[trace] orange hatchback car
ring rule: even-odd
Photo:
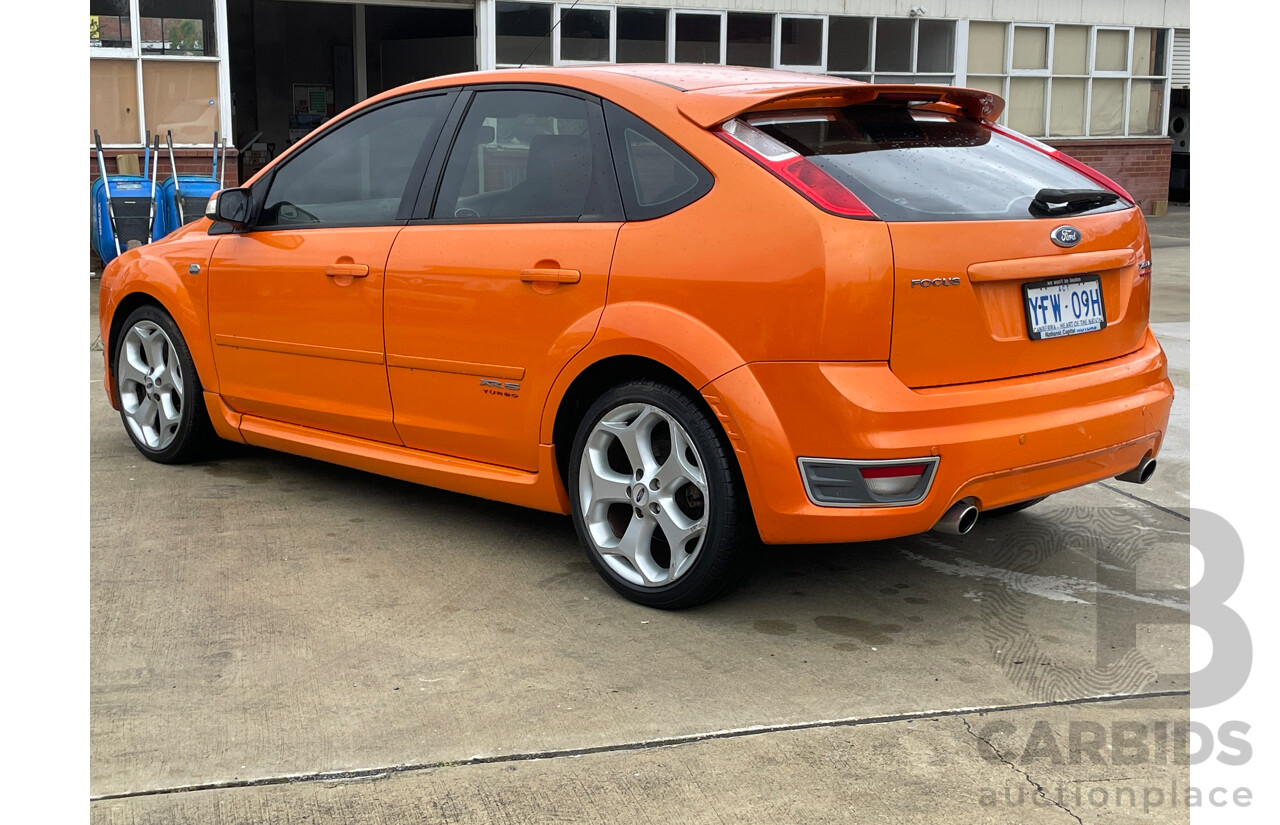
[[[931,529],[967,533],[982,512],[1020,509],[1050,494],[1111,477],[1143,483],[1154,469],[1173,397],[1162,350],[1149,330],[1150,246],[1143,215],[1119,185],[1057,151],[995,124],[1004,102],[986,91],[924,85],[874,85],[815,75],[730,67],[614,65],[450,75],[391,90],[345,112],[284,153],[243,187],[220,192],[205,218],[112,261],[100,281],[108,392],[138,450],[156,462],[190,461],[219,437],[570,516],[593,565],[616,591],[642,604],[673,609],[712,599],[741,579],[758,544],[841,542],[901,537]]]

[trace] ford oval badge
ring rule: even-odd
[[[1080,231],[1075,227],[1068,225],[1064,225],[1056,228],[1052,231],[1050,236],[1053,243],[1061,247],[1068,248],[1073,247],[1079,243],[1081,239]]]

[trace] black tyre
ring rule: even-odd
[[[1014,514],[1029,508],[1045,500],[1048,496],[1043,496],[1014,504],[985,511],[981,514],[983,518],[993,517],[998,518]]]
[[[572,446],[568,484],[575,527],[593,566],[616,591],[636,603],[666,609],[688,607],[717,598],[742,582],[751,570],[759,544],[741,476],[723,432],[700,405],[683,392],[652,380],[639,380],[610,389],[591,406],[579,426]]]
[[[154,305],[145,305],[133,311],[124,322],[114,354],[114,375],[122,420],[127,433],[141,454],[154,461],[169,464],[190,462],[206,455],[216,438],[207,414],[200,382],[188,348],[177,326],[167,313]]]

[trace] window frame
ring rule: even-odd
[[[829,15],[788,13],[777,13],[773,15],[772,65],[781,70],[817,73],[825,73],[828,59],[829,35]],[[784,20],[821,20],[820,50],[819,54],[820,60],[818,64],[783,64],[782,59],[782,28]]]
[[[664,15],[663,30],[664,34],[663,49],[664,58],[668,63],[671,52],[671,20],[675,10],[670,8],[657,6],[645,6],[629,5],[624,3],[615,7],[613,30],[613,63],[617,65],[634,65],[635,61],[630,61],[626,63],[617,63],[617,46],[619,31],[619,11],[635,11],[660,12]]]
[[[234,147],[234,138],[231,132],[230,71],[226,56],[228,49],[228,32],[226,3],[219,0],[212,0],[214,15],[214,41],[217,45],[217,55],[178,55],[150,54],[142,52],[140,0],[128,0],[132,45],[128,48],[89,48],[90,60],[131,60],[134,64],[137,102],[137,142],[103,143],[103,149],[134,149],[142,145],[147,129],[145,94],[143,79],[143,61],[167,61],[217,63],[217,100],[220,137],[225,135],[228,146]],[[215,148],[212,143],[174,143],[174,149],[203,148]]]
[[[558,25],[559,3],[536,0],[494,0],[486,4],[490,23],[491,41],[488,45],[492,50],[495,69],[510,69],[524,67],[543,67],[556,65],[556,61],[558,54]],[[551,51],[551,63],[506,63],[498,61],[497,52],[497,6],[505,2],[520,5],[544,6],[549,8],[549,18],[553,29],[550,47]],[[477,37],[483,36],[477,31]]]
[[[459,106],[460,89],[456,86],[442,89],[428,89],[397,96],[328,122],[307,136],[271,167],[270,171],[250,187],[250,219],[238,234],[273,231],[300,231],[360,227],[405,225],[410,221],[421,194],[425,178],[437,153],[444,136],[452,126]],[[411,169],[394,218],[389,223],[326,223],[313,225],[295,224],[263,226],[259,223],[269,194],[281,169],[285,168],[333,133],[365,116],[394,105],[412,100],[433,97],[444,97],[444,108],[437,124],[429,134],[425,135]]]
[[[617,51],[617,5],[559,3],[555,3],[552,24],[552,66],[567,66],[599,64],[601,61],[565,59],[561,53],[561,25],[562,15],[569,11],[607,11],[609,20],[608,45],[608,64],[615,64]]]
[[[407,225],[448,225],[497,226],[514,224],[559,223],[581,223],[592,225],[604,222],[621,222],[625,220],[614,160],[609,145],[609,136],[600,97],[574,88],[541,83],[480,83],[462,87],[449,115],[444,119],[429,158],[423,164],[424,173],[420,181],[418,194],[407,219]],[[519,216],[506,217],[480,216],[476,218],[434,217],[449,162],[466,118],[477,98],[486,92],[514,92],[535,92],[560,95],[579,99],[587,103],[589,129],[598,130],[602,140],[599,145],[593,144],[594,158],[600,160],[605,168],[599,173],[607,190],[604,194],[612,197],[609,206],[613,211],[592,220]]]
[[[653,220],[667,216],[684,209],[705,197],[715,187],[715,176],[709,169],[676,141],[652,124],[625,108],[609,100],[602,100],[602,106],[617,186],[626,222]],[[692,171],[698,179],[694,187],[669,201],[647,206],[641,203],[634,187],[630,155],[626,148],[626,131],[633,126],[627,121],[633,121],[659,140],[640,132],[641,136],[665,151]],[[697,196],[685,199],[687,192],[695,192]],[[680,204],[668,209],[667,204],[674,201]],[[668,147],[674,148],[678,154],[672,153]]]
[[[1046,24],[1021,21],[982,21],[968,22],[1001,23],[1005,26],[1006,41],[1004,70],[1002,74],[968,72],[968,56],[966,47],[964,74],[957,73],[967,85],[971,78],[1000,79],[1001,95],[1008,103],[1012,89],[1012,80],[1019,78],[1045,78],[1044,111],[1039,133],[1028,136],[1049,140],[1107,139],[1159,138],[1167,131],[1169,99],[1171,87],[1172,47],[1172,27],[1103,25],[1068,22]],[[1082,135],[1051,135],[1053,81],[1058,80],[1084,80],[1085,90]],[[1130,119],[1134,80],[1164,84],[1164,100],[1161,107],[1162,128],[1158,134],[1132,134]],[[1095,80],[1118,80],[1123,82],[1121,131],[1117,134],[1094,134],[1092,119],[1094,84]],[[1016,70],[1012,68],[1013,40],[1016,27],[1049,27],[1047,70]],[[1085,74],[1054,73],[1053,66],[1058,26],[1087,28]],[[1154,34],[1165,32],[1166,44],[1162,74],[1136,75],[1132,73],[1134,62],[1135,34],[1136,29],[1150,29]],[[1098,31],[1122,31],[1127,34],[1126,71],[1094,71]],[[997,123],[1008,125],[1010,107],[1006,106]]]
[[[962,19],[948,17],[928,18],[930,22],[950,23],[953,27],[952,70],[944,73],[919,71],[919,30],[922,17],[903,17],[887,15],[838,14],[825,16],[823,56],[824,60],[824,72],[836,76],[872,83],[901,82],[896,80],[887,81],[882,78],[911,77],[910,83],[953,85],[965,74],[956,68],[962,56],[960,44],[962,31]],[[871,21],[869,32],[868,55],[869,70],[861,72],[829,72],[826,68],[830,59],[830,21],[831,17],[867,19]],[[910,53],[909,71],[877,71],[876,66],[878,47],[879,23],[882,19],[905,20],[911,22]],[[967,39],[967,26],[963,34]],[[805,16],[787,14],[786,16]],[[964,56],[967,61],[967,49]]]
[[[677,7],[669,10],[667,22],[668,27],[667,44],[667,63],[674,64],[679,63],[676,59],[677,41],[676,37],[677,21],[681,15],[715,17],[719,19],[719,59],[717,63],[681,63],[681,65],[726,65],[727,53],[727,20],[728,10],[719,10]]]

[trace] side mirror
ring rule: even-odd
[[[206,211],[206,216],[217,222],[226,223],[237,229],[241,229],[248,224],[251,210],[251,194],[249,188],[233,188],[219,191],[210,198]]]

